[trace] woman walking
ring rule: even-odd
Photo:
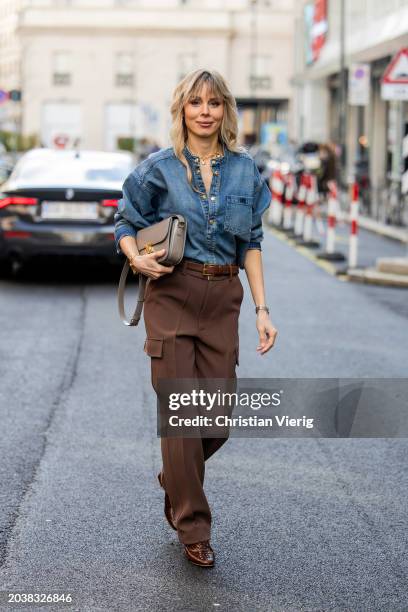
[[[199,69],[186,75],[174,90],[171,108],[172,121],[171,134],[172,146],[157,151],[141,162],[125,180],[115,219],[115,236],[117,251],[126,254],[134,273],[140,272],[150,279],[146,289],[144,317],[147,335],[144,350],[150,356],[152,385],[157,393],[159,379],[209,378],[236,379],[235,370],[239,360],[238,321],[244,289],[238,275],[239,269],[245,269],[256,309],[256,328],[259,335],[258,354],[263,355],[273,346],[277,333],[269,318],[269,311],[265,303],[261,249],[263,213],[270,204],[271,192],[261,178],[253,160],[244,148],[237,146],[237,105],[223,77],[216,71]],[[211,512],[203,489],[205,461],[219,449],[227,438],[203,438],[161,437],[163,469],[157,477],[165,493],[165,515],[171,527],[175,529],[189,561],[204,568],[214,566],[214,552],[210,544],[211,528]],[[141,256],[136,247],[135,237],[138,230],[177,213],[187,219],[187,234],[183,260],[176,266],[166,267],[157,262],[164,250]]]

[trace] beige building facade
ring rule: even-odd
[[[240,106],[240,117],[243,139],[249,142],[259,139],[262,124],[266,122],[288,122],[293,61],[293,2],[289,0],[259,0],[255,3],[244,0],[18,0],[3,0],[8,8],[0,23],[8,32],[0,47],[1,86],[22,89],[22,103],[7,102],[9,114],[25,135],[36,134],[40,142],[47,146],[68,146],[112,150],[147,137],[163,147],[169,143],[170,114],[169,109],[172,91],[180,78],[189,70],[200,67],[216,68],[226,77]],[[8,121],[3,112],[3,124]]]

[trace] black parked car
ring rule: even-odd
[[[7,181],[0,186],[0,257],[11,260],[25,261],[34,255],[47,254],[74,254],[106,257],[114,263],[118,260],[114,244],[114,214],[117,208],[118,199],[122,197],[122,184],[135,165],[133,155],[125,152],[110,153],[106,152],[44,149],[33,149],[21,157]]]

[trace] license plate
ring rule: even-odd
[[[73,202],[69,203],[65,202],[47,201],[42,201],[41,216],[44,219],[76,219],[82,220],[86,219],[90,220],[98,218],[98,204],[95,202]]]

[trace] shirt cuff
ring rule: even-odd
[[[117,254],[122,255],[120,254],[125,255],[124,254],[119,245],[120,240],[125,236],[129,236],[134,237],[137,235],[135,233],[131,233],[133,232],[127,228],[122,228],[124,229],[118,229],[115,233],[115,238],[116,248]]]
[[[262,250],[260,242],[249,242],[248,249],[257,249]]]

